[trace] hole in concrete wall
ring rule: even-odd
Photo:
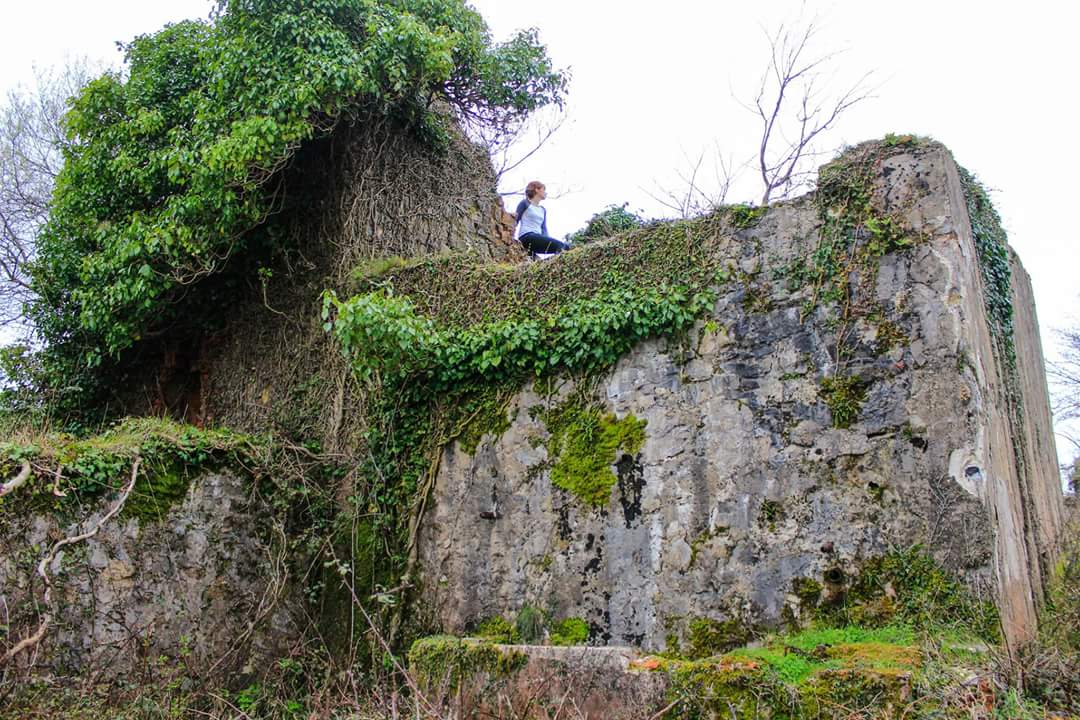
[[[826,570],[823,577],[826,582],[832,585],[840,585],[844,584],[846,580],[846,576],[843,570],[837,566]]]

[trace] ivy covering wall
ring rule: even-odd
[[[284,240],[268,230],[267,219],[287,201],[283,173],[301,146],[342,124],[390,114],[427,141],[435,153],[446,142],[450,122],[509,132],[537,107],[562,103],[567,77],[553,68],[535,32],[525,30],[503,44],[493,42],[481,16],[460,0],[220,0],[208,21],[185,21],[125,44],[125,69],[94,79],[76,99],[64,123],[70,142],[31,275],[39,298],[28,311],[46,345],[40,382],[52,386],[93,385],[107,367],[144,339],[201,327],[236,288],[239,258],[279,251]]]

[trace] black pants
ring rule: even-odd
[[[562,252],[568,248],[568,245],[561,241],[538,233],[531,232],[520,235],[519,240],[530,253],[542,253],[546,254]]]

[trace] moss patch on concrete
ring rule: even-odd
[[[699,659],[718,655],[745,644],[753,638],[756,634],[753,628],[735,619],[721,621],[710,618],[694,618],[689,621],[685,637],[685,655],[691,659]]]
[[[0,444],[0,471],[9,478],[26,462],[30,464],[31,474],[25,484],[0,501],[0,514],[29,512],[64,513],[84,503],[117,492],[127,484],[135,458],[140,458],[140,468],[135,485],[124,506],[123,515],[146,521],[158,520],[186,495],[191,477],[198,472],[227,466],[241,468],[251,465],[258,452],[258,443],[251,437],[224,430],[209,430],[158,418],[131,418],[97,435],[82,438],[64,433],[14,433],[11,440]]]
[[[576,398],[571,398],[551,409],[541,412],[541,418],[551,434],[548,447],[551,464],[551,480],[554,485],[576,496],[587,506],[600,508],[607,504],[617,479],[612,467],[623,453],[633,456],[640,451],[645,439],[645,421],[630,415],[620,419],[611,413],[605,413],[598,406]]]
[[[478,625],[475,634],[476,636],[493,642],[505,644],[513,644],[518,641],[517,632],[514,624],[509,621],[501,615],[499,616],[494,616],[483,621]]]
[[[923,664],[912,630],[902,627],[867,629],[851,627],[847,628],[809,631],[790,636],[770,636],[761,647],[744,648],[706,659],[651,658],[638,665],[668,673],[670,680],[668,698],[672,705],[665,717],[681,719],[723,717],[746,718],[848,718],[853,709],[869,707],[880,709],[895,708],[910,695],[914,675]]]
[[[552,626],[550,633],[550,641],[552,645],[561,646],[583,645],[587,642],[589,635],[589,626],[583,619],[576,617],[571,617],[556,623]]]
[[[409,668],[423,690],[442,686],[454,689],[460,687],[462,682],[481,675],[499,679],[511,676],[527,664],[527,657],[521,652],[510,648],[500,647],[488,641],[472,639],[464,639],[448,636],[435,636],[418,640],[410,648],[408,655]]]

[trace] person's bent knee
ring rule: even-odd
[[[568,248],[566,244],[556,239],[535,233],[528,233],[519,237],[519,241],[531,252],[538,253],[549,254],[562,252]]]

